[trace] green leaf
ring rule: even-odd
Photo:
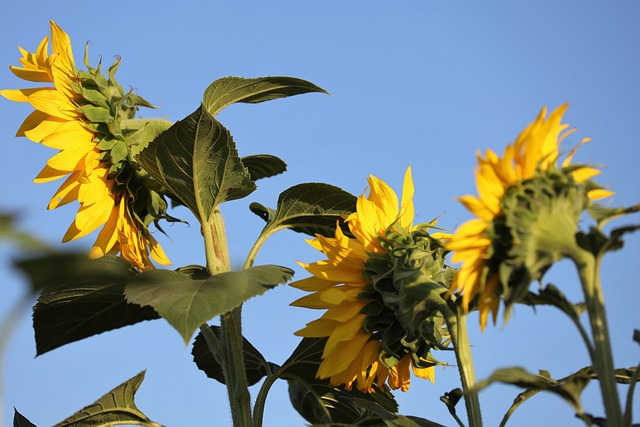
[[[575,304],[571,303],[559,289],[552,284],[548,284],[545,288],[539,291],[539,294],[529,292],[527,296],[520,302],[530,305],[549,305],[557,307],[575,321],[579,321],[579,318],[586,308],[584,303]]]
[[[592,367],[585,367],[570,375],[556,381],[551,380],[551,382],[560,385],[567,384],[570,390],[575,389],[577,384],[578,388],[586,385],[590,379],[598,379]],[[513,413],[521,404],[541,391],[550,389],[535,386],[531,386],[517,396],[501,421],[500,427],[504,427]],[[630,368],[615,369],[616,381],[620,384],[626,384],[633,383],[633,370]],[[541,371],[544,377],[548,378],[546,371]],[[587,415],[578,411],[580,417]]]
[[[206,109],[210,112],[212,116],[216,116],[221,110],[234,103],[258,103],[267,101],[306,93],[315,92],[328,94],[328,92],[312,83],[301,79],[290,77],[264,77],[254,78],[224,77],[215,81],[205,90],[203,102]]]
[[[230,133],[201,106],[191,115],[175,124],[157,138],[138,156],[138,160],[145,170],[166,188],[187,207],[203,222],[207,222],[216,206],[225,201],[238,199],[246,196],[257,188],[250,178],[249,171],[245,168],[238,156],[236,148]]]
[[[144,370],[137,375],[121,384],[103,396],[91,405],[85,407],[71,416],[57,424],[53,427],[98,427],[118,425],[137,425],[151,427],[162,427],[161,425],[152,421],[147,417],[136,407],[135,400],[135,395],[146,374]]]
[[[109,256],[96,260],[89,260],[86,255],[70,254],[62,254],[53,256],[34,258],[17,262],[16,266],[29,277],[33,289],[44,289],[34,308],[33,317],[37,355],[41,355],[60,346],[101,333],[147,320],[158,319],[158,315],[153,309],[127,303],[124,294],[124,285],[138,274],[128,263],[120,258]]]
[[[626,208],[622,207],[614,208],[609,208],[603,205],[597,204],[593,204],[589,206],[588,211],[590,215],[597,223],[600,230],[604,225],[613,220],[627,215],[635,213],[640,211],[640,203]]]
[[[22,415],[14,408],[14,412],[13,427],[37,427],[36,425],[30,422],[27,418]]]
[[[202,333],[198,333],[193,345],[192,352],[196,365],[210,378],[212,378],[223,384],[226,384],[222,368],[220,364],[212,354],[209,349]],[[269,364],[262,355],[247,339],[243,337],[243,351],[248,385],[250,386],[255,384],[265,376],[271,373],[271,369]],[[212,325],[209,327],[217,337],[220,338],[220,327]]]
[[[313,236],[317,234],[330,237],[334,235],[337,222],[343,224],[344,217],[355,211],[356,207],[356,197],[340,188],[328,184],[318,183],[303,183],[292,187],[281,193],[278,200],[277,209],[273,211],[257,203],[253,203],[249,206],[252,212],[264,219],[267,223],[262,235],[268,235],[280,230],[287,228]],[[345,234],[350,235],[349,231],[345,228]]]
[[[543,390],[551,392],[560,396],[572,406],[579,415],[583,412],[580,397],[582,392],[590,380],[592,371],[591,368],[585,368],[561,381],[554,381],[546,370],[534,375],[519,367],[512,368],[505,368],[494,371],[488,379],[483,381],[478,382],[475,388],[478,391],[493,383],[498,383],[511,384],[526,389]]]
[[[291,279],[294,271],[283,266],[263,265],[237,272],[227,272],[218,274],[205,279],[195,279],[180,271],[160,270],[145,271],[127,284],[125,290],[127,301],[144,306],[151,306],[159,315],[165,319],[181,334],[186,346],[198,327],[215,316],[228,312],[239,306],[250,298],[262,294],[268,290]]]
[[[260,155],[255,155],[243,157],[241,160],[245,167],[249,170],[250,176],[252,181],[256,181],[260,179],[274,176],[282,173],[286,171],[287,164],[276,156],[262,154]]]

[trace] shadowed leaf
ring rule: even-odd
[[[134,399],[137,391],[145,376],[145,370],[107,393],[91,405],[87,406],[53,427],[103,427],[117,425],[138,425],[150,427],[162,427],[161,425],[152,421],[141,412],[136,406]]]
[[[124,286],[138,274],[126,261],[112,256],[108,256],[95,260],[89,260],[86,255],[72,254],[60,254],[18,261],[15,265],[27,275],[33,288],[43,290],[34,308],[33,323],[35,332],[37,356],[61,346],[90,336],[146,320],[151,320],[159,317],[153,309],[127,303],[124,296]]]
[[[21,414],[14,407],[14,412],[13,427],[37,427],[36,425],[32,423],[25,417]]]
[[[210,352],[203,335],[199,333],[196,338],[193,345],[192,352],[196,365],[210,378],[212,378],[223,384],[226,384],[221,366],[216,359]],[[269,365],[262,355],[247,339],[243,337],[243,351],[248,385],[250,386],[255,384],[271,372]],[[210,327],[218,339],[220,337],[220,327],[212,325]]]
[[[243,78],[237,77],[224,77],[213,82],[204,92],[203,103],[212,116],[216,116],[221,110],[234,103],[258,103],[285,97],[314,92],[329,94],[325,90],[308,81],[291,77],[274,76],[274,77]]]

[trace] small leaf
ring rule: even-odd
[[[139,273],[121,258],[108,256],[95,260],[89,260],[86,255],[74,254],[57,254],[57,255],[34,258],[20,261],[14,264],[29,277],[32,289],[44,289],[34,308],[33,320],[36,342],[37,355],[41,355],[60,346],[86,338],[93,335],[133,324],[145,320],[157,319],[158,315],[150,308],[143,308],[126,302],[124,295],[125,284]]]
[[[455,388],[449,392],[445,392],[443,396],[440,397],[440,401],[442,401],[447,407],[449,411],[453,418],[457,421],[458,425],[462,426],[464,425],[458,416],[455,408],[458,403],[464,394],[460,388]]]
[[[626,208],[622,207],[614,208],[609,208],[603,205],[597,204],[593,204],[587,209],[590,215],[597,223],[600,229],[608,222],[626,215],[632,214],[640,211],[640,203]]]
[[[326,236],[334,236],[336,223],[342,223],[344,217],[355,211],[356,207],[356,197],[340,188],[328,184],[318,183],[305,183],[297,185],[286,190],[279,196],[277,208],[274,213],[261,205],[253,203],[249,207],[255,214],[268,221],[262,234],[271,234],[279,230],[287,228],[314,236],[318,234]],[[344,231],[350,235],[348,230]]]
[[[598,379],[592,367],[586,367],[568,376],[555,381],[556,384],[561,385],[565,384],[569,385],[570,390],[573,382],[574,389],[576,384],[580,387],[584,387],[590,379]],[[500,427],[505,426],[513,413],[520,405],[541,391],[550,389],[533,386],[528,388],[517,396],[500,423]],[[630,368],[615,369],[616,381],[620,384],[628,384],[633,382],[633,370]],[[578,411],[577,416],[581,418],[588,415],[582,412]]]
[[[199,333],[196,338],[193,345],[192,352],[196,365],[210,378],[212,378],[223,384],[226,384],[222,368],[214,356],[210,352],[203,335]],[[243,347],[244,359],[248,385],[250,386],[255,384],[265,376],[271,373],[271,369],[268,363],[261,354],[247,339],[243,337]],[[211,325],[210,328],[219,339],[220,337],[220,327]]]
[[[264,77],[254,78],[224,77],[215,81],[205,90],[203,104],[212,116],[216,116],[221,110],[234,103],[257,103],[306,93],[315,92],[329,94],[325,90],[308,81],[291,77]]]
[[[121,384],[103,396],[91,405],[87,406],[53,427],[97,427],[119,425],[138,425],[150,427],[163,427],[147,418],[136,406],[135,401],[135,395],[146,374],[144,370],[137,375]]]
[[[277,285],[290,280],[293,275],[293,270],[283,267],[271,265],[253,267],[239,272],[227,272],[218,274],[205,279],[194,279],[188,275],[179,271],[161,270],[144,271],[126,285],[125,292],[127,301],[144,306],[151,306],[159,315],[165,319],[181,334],[186,346],[198,327],[215,316],[231,311],[253,296],[260,295]]]
[[[138,160],[145,170],[173,194],[180,202],[186,206],[203,222],[207,222],[216,206],[225,201],[242,198],[254,191],[256,187],[238,156],[236,148],[230,133],[201,106],[191,115],[175,124],[157,138],[138,156]]]
[[[592,372],[591,368],[585,368],[566,378],[561,381],[556,381],[552,379],[547,371],[540,371],[538,375],[531,374],[521,368],[516,367],[495,370],[488,379],[477,383],[475,390],[478,391],[495,382],[515,385],[527,389],[535,389],[548,391],[558,395],[568,402],[576,410],[578,414],[582,413],[582,407],[580,399],[580,395],[590,380]]]
[[[584,303],[575,304],[571,303],[559,289],[552,284],[549,284],[537,294],[531,292],[520,302],[530,305],[549,305],[557,307],[575,321],[579,321],[580,315],[584,312],[585,308]]]
[[[13,427],[37,427],[36,425],[32,423],[25,417],[21,414],[14,407],[14,412]]]
[[[285,172],[287,167],[286,163],[276,156],[263,154],[259,155],[255,155],[243,157],[241,160],[244,165],[248,170],[252,181],[256,181],[260,179],[271,177]]]

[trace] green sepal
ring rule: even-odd
[[[110,151],[117,143],[121,141],[120,139],[116,138],[109,134],[106,134],[99,142],[96,147],[97,148],[102,151]]]
[[[307,93],[315,92],[329,94],[325,90],[308,81],[291,77],[263,77],[253,78],[226,77],[215,80],[205,91],[202,103],[212,116],[216,116],[221,110],[234,103],[257,103]]]
[[[138,157],[138,161],[149,174],[160,183],[182,203],[190,209],[202,223],[208,222],[215,208],[223,202],[245,197],[255,190],[256,186],[237,154],[237,150],[230,133],[201,106],[191,115],[173,125],[152,142]]]
[[[258,203],[251,203],[250,208],[253,213],[259,216],[267,222],[262,234],[266,236],[283,229],[290,229],[313,236],[317,234],[330,237],[335,235],[336,223],[341,226],[345,234],[351,236],[350,232],[344,223],[344,218],[356,210],[356,197],[340,188],[328,184],[318,183],[303,183],[292,187],[282,192],[278,199],[276,210],[267,208]]]
[[[138,425],[148,427],[162,427],[162,425],[152,421],[143,413],[137,407],[135,401],[135,395],[145,377],[145,371],[143,371],[126,381],[104,395],[91,405],[87,406],[54,426],[52,427],[104,427],[116,425]]]
[[[108,100],[100,91],[96,86],[84,84],[80,84],[73,82],[72,86],[75,92],[80,94],[84,101],[97,107],[103,108],[110,111]]]
[[[108,124],[114,121],[114,118],[111,114],[110,110],[106,108],[87,104],[78,107],[79,112],[83,114],[90,122],[97,123],[103,123]]]
[[[284,267],[272,265],[255,266],[238,272],[227,272],[214,275],[207,278],[196,278],[179,270],[175,271],[159,269],[142,272],[126,284],[125,293],[127,301],[142,306],[150,306],[162,317],[170,323],[182,337],[186,346],[199,326],[216,316],[229,312],[254,296],[260,295],[279,284],[286,283],[294,274],[293,270]]]
[[[34,424],[21,414],[14,407],[14,412],[13,427],[38,427]]]
[[[195,362],[198,368],[204,372],[208,377],[214,379],[223,384],[226,384],[222,367],[210,351],[203,335],[201,331],[196,337],[193,344],[192,353]],[[264,377],[272,373],[271,367],[262,354],[243,336],[243,351],[247,380],[249,387],[260,381]],[[210,328],[218,339],[220,339],[220,327],[211,325]]]
[[[109,151],[110,159],[112,166],[125,161],[128,159],[129,151],[127,145],[124,141],[118,140]]]

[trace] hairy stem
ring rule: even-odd
[[[473,390],[475,383],[475,377],[474,368],[466,323],[466,316],[459,307],[454,308],[456,309],[447,308],[444,314],[448,330],[450,334],[461,380],[467,414],[470,427],[482,427],[482,419],[479,400],[477,391]]]
[[[232,416],[234,426],[248,426],[252,425],[251,400],[248,388],[242,343],[241,314],[241,306],[228,313],[221,315],[221,338],[220,348],[216,349],[216,345],[210,344],[211,335],[208,340],[205,334],[208,346],[222,367],[225,379]],[[230,260],[223,218],[219,210],[214,210],[208,223],[203,223],[203,232],[207,261],[207,268],[211,274],[217,274],[230,270]],[[200,330],[209,329],[208,325],[203,325]]]

